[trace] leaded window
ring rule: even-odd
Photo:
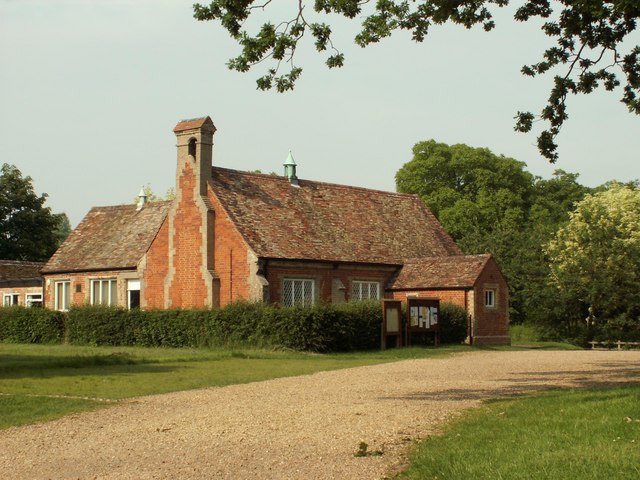
[[[296,306],[312,306],[314,303],[314,295],[315,283],[313,279],[284,279],[283,284],[282,305],[287,307]]]
[[[351,300],[359,300],[380,299],[380,294],[379,292],[380,286],[379,282],[371,281],[362,281],[356,280],[351,282]]]

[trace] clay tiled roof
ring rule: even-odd
[[[171,202],[155,202],[146,204],[139,212],[135,204],[92,208],[77,227],[51,258],[43,269],[43,273],[122,269],[134,268],[148,249],[168,212]]]
[[[210,129],[216,130],[211,119],[207,115],[207,117],[198,118],[194,119],[182,120],[174,127],[173,131],[176,132],[199,129],[206,126]]]
[[[0,260],[0,286],[5,285],[7,286],[21,284],[28,284],[41,285],[41,280],[40,271],[45,264],[42,262],[30,262],[22,261]]]
[[[225,209],[252,250],[260,257],[272,258],[391,264],[400,265],[407,258],[430,256],[462,255],[460,250],[418,196],[378,191],[368,189],[301,180],[298,187],[293,187],[285,177],[243,172],[215,167],[213,171],[213,189]]]
[[[389,285],[390,289],[468,288],[473,287],[477,279],[491,257],[490,253],[481,255],[440,257],[436,258],[421,258],[411,259],[406,262],[395,279]]]

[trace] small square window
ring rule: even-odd
[[[3,306],[7,307],[10,306],[18,305],[19,303],[19,294],[15,294],[12,293],[8,294],[4,294],[3,299]]]
[[[25,302],[27,307],[41,307],[42,305],[42,294],[28,293],[30,294],[26,294],[26,302]]]
[[[484,292],[484,303],[485,307],[490,308],[495,308],[496,306],[496,289],[492,288],[487,288]]]

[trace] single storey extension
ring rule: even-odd
[[[13,261],[15,260],[0,260],[0,294],[1,306],[41,306],[43,299],[42,278],[40,274],[40,269],[44,266],[44,262]]]

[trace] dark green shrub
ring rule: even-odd
[[[269,330],[272,343],[291,349],[318,352],[329,352],[363,350],[380,347],[380,330],[382,319],[382,309],[379,301],[371,302],[355,302],[333,305],[328,304],[305,308],[296,307],[292,308],[281,308],[271,313],[268,326],[262,327]]]
[[[65,313],[39,308],[28,308],[17,306],[11,307],[0,307],[0,341],[15,343],[55,343],[62,342],[64,338],[65,324]]]
[[[335,340],[335,331],[339,329],[338,321],[335,317],[335,309],[324,305],[307,308],[298,307],[283,309],[283,321],[278,324],[279,328],[277,340],[282,346],[296,350],[323,352],[333,351],[331,343]]]
[[[345,351],[355,351],[375,349],[379,348],[381,343],[382,307],[380,301],[362,301],[358,302],[349,302],[335,306],[342,313],[346,323],[345,331],[349,333],[343,339],[349,342],[345,344],[338,350]]]
[[[135,344],[134,330],[135,326],[131,324],[129,311],[119,307],[95,306],[72,307],[68,312],[67,329],[67,341],[72,344],[111,345],[131,345]]]
[[[377,348],[380,343],[380,328],[382,313],[380,302],[354,302],[337,305],[321,305],[304,308],[299,307],[285,308],[260,303],[238,302],[219,310],[210,311],[205,318],[204,330],[205,342],[209,346],[239,344],[258,347],[275,346],[296,350],[320,352],[359,350]]]
[[[236,302],[221,309],[209,311],[204,318],[204,338],[206,345],[213,346],[236,345],[259,346],[267,346],[272,342],[268,341],[273,333],[267,319],[272,318],[275,307],[254,302]]]
[[[205,310],[151,310],[147,311],[131,310],[129,314],[131,324],[135,325],[133,333],[134,343],[139,346],[158,347],[198,347],[206,345],[204,330],[205,319],[212,312]]]
[[[458,344],[463,342],[467,336],[468,315],[464,308],[454,304],[445,302],[440,304],[439,318],[441,341],[444,344]]]
[[[640,318],[634,318],[630,315],[624,313],[602,324],[597,324],[594,328],[594,340],[599,341],[610,341],[614,342],[619,341],[636,342],[640,341]]]

